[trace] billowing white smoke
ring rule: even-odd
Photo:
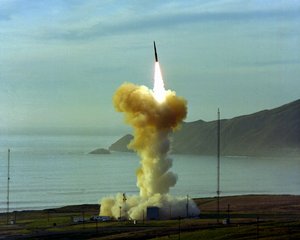
[[[159,95],[144,86],[139,86],[129,83],[124,83],[116,92],[113,99],[116,110],[124,113],[126,122],[134,127],[134,138],[128,147],[136,151],[141,158],[140,167],[136,172],[137,178],[137,185],[140,190],[140,196],[127,196],[126,202],[122,194],[117,194],[117,196],[112,198],[105,198],[101,200],[101,208],[100,215],[111,216],[118,218],[120,215],[127,218],[134,219],[142,219],[148,206],[155,206],[160,208],[160,217],[165,219],[171,217],[186,216],[187,203],[186,198],[177,198],[168,194],[170,188],[176,184],[177,179],[177,175],[168,170],[172,167],[172,160],[167,156],[170,148],[169,134],[177,128],[186,116],[187,112],[186,101],[182,98],[176,96],[175,92],[169,90],[159,89]],[[189,199],[188,212],[189,216],[195,215],[199,215],[199,210],[193,201]]]

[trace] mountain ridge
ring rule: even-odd
[[[221,155],[228,155],[263,156],[280,156],[291,155],[300,156],[300,99],[275,108],[266,110],[262,110],[257,112],[228,119],[220,119],[221,145]],[[171,134],[171,152],[175,154],[187,154],[210,155],[215,155],[217,150],[217,120],[207,122],[200,119],[192,122],[183,122],[179,130]],[[122,138],[110,146],[110,151],[123,151],[127,149],[126,147],[133,137],[131,135],[127,135],[126,139]]]

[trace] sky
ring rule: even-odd
[[[115,111],[112,101],[113,94],[122,83],[129,82],[153,88],[154,62],[153,41],[155,40],[166,88],[174,91],[188,101],[188,115],[185,121],[191,122],[201,119],[207,121],[216,120],[218,107],[221,112],[221,118],[230,118],[280,106],[300,98],[300,1],[294,0],[190,0],[186,1],[106,0],[50,0],[0,0],[0,131],[27,129],[95,129],[107,133],[127,130],[123,121],[123,115]]]

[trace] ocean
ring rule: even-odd
[[[42,209],[75,204],[97,204],[104,196],[113,196],[119,192],[129,195],[138,194],[139,190],[136,186],[136,179],[135,172],[139,165],[139,157],[133,153],[126,153],[114,152],[108,155],[97,155],[88,153],[98,147],[107,148],[122,136],[54,135],[2,135],[0,139],[0,212],[5,212],[7,204],[7,149],[11,148],[10,161],[10,210],[27,210]],[[221,156],[221,172],[220,179],[221,196],[248,194],[300,194],[300,159],[288,157],[284,158],[233,156]],[[217,180],[217,156],[175,155],[171,155],[173,166],[170,170],[178,175],[178,182],[170,191],[171,195],[182,196],[188,195],[193,198],[216,196]]]

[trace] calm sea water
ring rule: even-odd
[[[99,147],[106,148],[121,136],[63,136],[14,135],[10,136],[1,136],[0,143],[0,205],[0,212],[6,211],[7,191],[7,148],[11,148],[10,177],[10,210],[40,209],[73,204],[98,203],[102,197],[114,195],[118,192],[125,192],[129,194],[138,194],[135,171],[139,165],[139,158],[134,153],[121,153],[115,152],[109,155],[92,155],[87,152]],[[221,195],[257,194],[300,194],[300,158],[265,158],[243,157],[221,157]],[[216,195],[217,179],[216,181],[217,165],[216,156],[172,155],[173,163],[172,171],[178,175],[177,185],[171,189],[171,194],[179,196],[203,197]]]

